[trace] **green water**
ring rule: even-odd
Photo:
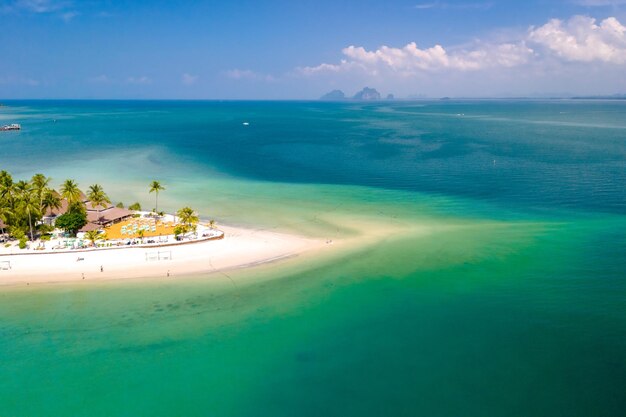
[[[322,256],[207,276],[136,281],[6,288],[0,290],[0,416],[515,416],[621,416],[626,408],[626,220],[624,213],[624,109],[621,105],[518,103],[430,104],[430,111],[411,105],[358,107],[309,103],[170,104],[166,103],[41,103],[15,103],[14,118],[31,127],[4,149],[30,158],[0,157],[1,165],[17,174],[31,175],[35,165],[58,180],[70,175],[84,184],[100,180],[115,200],[151,202],[144,185],[156,175],[169,187],[161,198],[167,210],[190,203],[204,215],[222,222],[301,233],[322,238],[368,237],[368,228],[392,230],[382,241]],[[241,119],[260,126],[254,135],[239,131]],[[72,165],[57,144],[74,143]],[[445,122],[458,113],[481,115],[474,120]],[[113,134],[102,126],[112,116],[122,127]],[[167,129],[181,117],[190,130]],[[524,133],[518,124],[532,125]]]

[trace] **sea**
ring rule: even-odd
[[[0,124],[21,123],[20,132],[0,132],[0,167],[22,180],[40,172],[50,176],[55,187],[68,177],[84,188],[99,182],[113,201],[153,209],[155,195],[148,192],[152,179],[163,183],[158,209],[170,212],[187,205],[217,223],[300,234],[331,242],[354,242],[323,253],[256,267],[194,276],[8,287],[0,287],[0,417],[104,416],[268,416],[581,417],[626,415],[626,101],[580,100],[425,100],[369,102],[265,101],[2,101]]]

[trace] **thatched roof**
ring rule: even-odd
[[[133,214],[133,211],[121,208],[111,206],[109,209],[103,210],[99,212],[90,210],[87,211],[87,220],[91,222],[103,224],[107,224],[113,222],[129,217]]]
[[[102,228],[102,226],[94,223],[88,222],[84,227],[79,230],[79,232],[86,232],[94,230],[98,230],[98,229]]]

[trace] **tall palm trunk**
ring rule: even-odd
[[[31,212],[32,211],[28,210],[29,220],[29,224],[31,239],[31,241],[34,241],[33,230],[32,223]]]
[[[158,193],[159,195],[158,191],[156,191],[155,208],[156,213],[158,214]]]

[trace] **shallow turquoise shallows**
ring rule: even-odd
[[[298,233],[323,239],[368,236],[368,229],[390,230],[380,241],[325,255],[251,269],[197,277],[0,288],[0,416],[279,416],[622,417],[626,407],[626,101],[459,101],[354,103],[282,102],[69,101],[11,102],[0,109],[0,124],[21,123],[21,132],[0,132],[0,167],[23,179],[39,171],[53,177],[55,185],[72,177],[84,188],[98,181],[115,202],[139,203],[152,209],[154,195],[147,192],[149,181],[159,179],[167,188],[159,197],[159,208],[170,212],[186,204],[221,223]]]

